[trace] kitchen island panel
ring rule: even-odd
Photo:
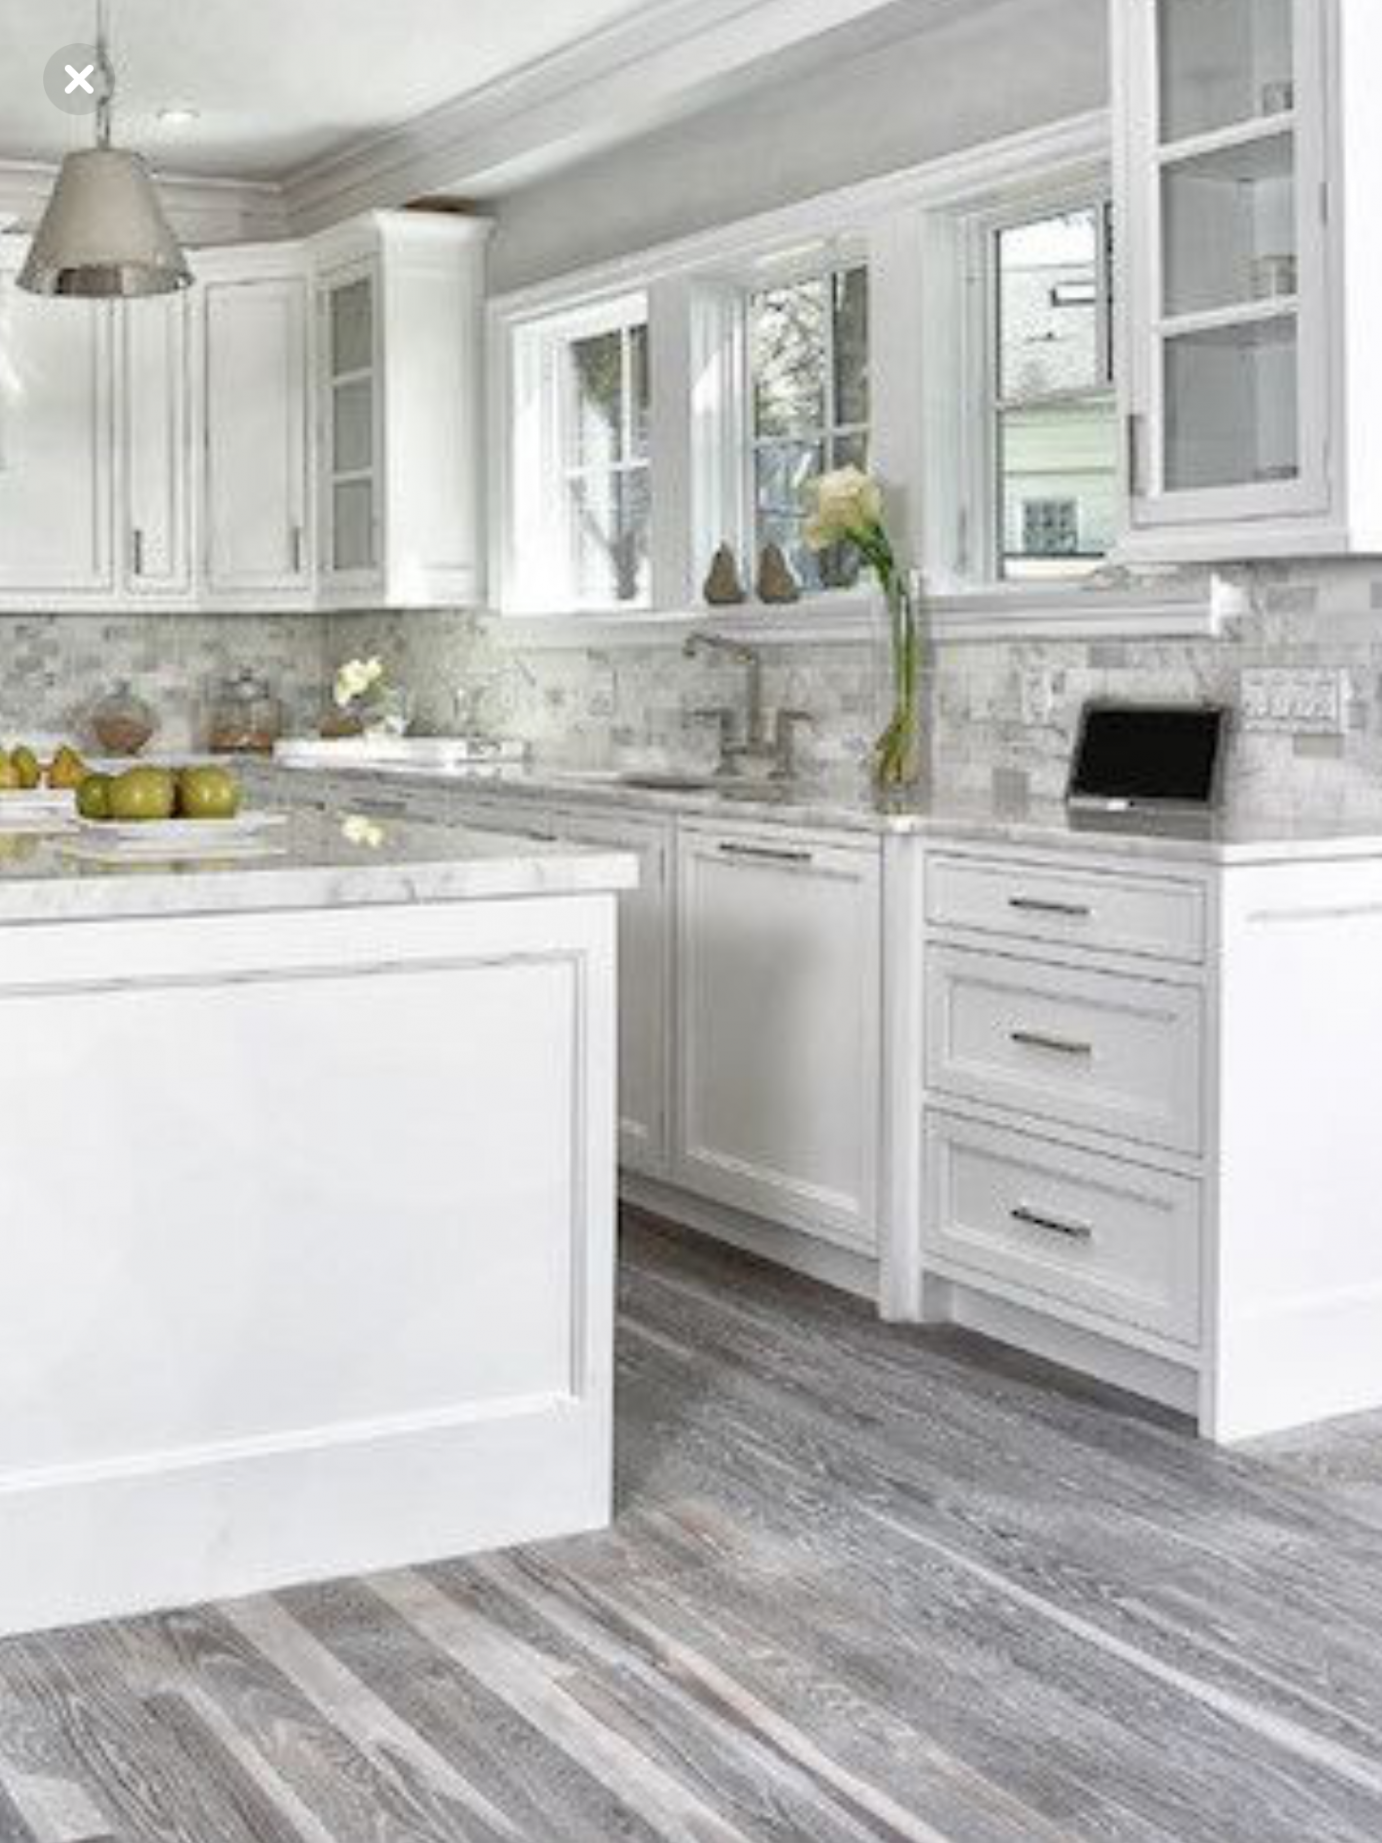
[[[600,1525],[609,1517],[614,1135],[614,903],[605,895],[291,915],[156,919],[7,930],[12,959],[0,965],[0,1114],[6,1133],[0,1184],[11,1307],[0,1356],[0,1632],[14,1632],[461,1553]]]

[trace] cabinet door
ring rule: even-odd
[[[560,840],[631,853],[640,861],[639,887],[621,894],[619,912],[619,1124],[621,1165],[649,1176],[662,1177],[668,1173],[671,1069],[671,921],[669,897],[672,863],[670,826],[657,821],[609,817],[581,810],[552,813],[527,800],[505,800],[500,797],[471,798],[463,794],[448,797],[446,817],[462,825],[543,840]]]
[[[556,815],[552,829],[566,841],[635,854],[641,867],[638,888],[621,893],[619,911],[619,1124],[621,1165],[654,1178],[666,1176],[668,1166],[671,1012],[670,830],[665,824],[573,812]]]
[[[190,510],[192,471],[190,340],[191,298],[185,293],[139,302],[122,312],[120,328],[125,519],[122,573],[124,588],[132,595],[179,594],[189,592],[191,552]]]
[[[89,302],[40,299],[20,291],[12,273],[0,274],[0,594],[19,595],[109,594],[114,586],[112,559],[112,315],[109,306]]]
[[[1129,519],[1135,531],[1321,516],[1330,507],[1325,11],[1323,0],[1134,0],[1117,7],[1117,116],[1122,138],[1119,188],[1120,288],[1128,430]]]
[[[788,1226],[864,1251],[876,1250],[881,1078],[880,869],[876,850],[781,834],[687,828],[682,829],[678,866],[678,994],[676,1179],[688,1188]]]
[[[363,586],[380,580],[379,507],[378,323],[376,275],[372,264],[330,281],[322,290],[320,318],[323,373],[323,519],[322,566],[328,589],[350,582]]]
[[[234,595],[306,591],[310,588],[308,451],[307,284],[296,278],[208,283],[205,296],[207,462],[205,507],[208,584],[213,593]]]

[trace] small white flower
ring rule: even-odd
[[[814,504],[805,529],[806,543],[817,550],[866,534],[881,525],[884,507],[882,490],[876,481],[856,467],[849,466],[821,476],[809,488]]]
[[[346,661],[338,668],[334,683],[334,700],[339,708],[345,709],[370,690],[384,678],[384,664],[378,656],[365,660],[354,658]]]
[[[378,850],[385,842],[385,830],[374,821],[363,815],[353,814],[345,817],[342,823],[342,835],[348,844]]]

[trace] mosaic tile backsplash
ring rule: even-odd
[[[1348,674],[1347,729],[1342,737],[1234,734],[1229,767],[1227,801],[1243,813],[1382,817],[1382,564],[1300,568],[1264,567],[1253,574],[1253,611],[1221,639],[1155,642],[1028,642],[947,644],[933,650],[924,692],[934,777],[954,791],[1060,798],[1079,711],[1089,697],[1206,699],[1239,706],[1243,671],[1256,667],[1331,668]],[[418,727],[442,731],[455,727],[454,689],[486,685],[486,726],[526,736],[543,759],[569,766],[643,766],[710,761],[714,737],[694,712],[742,698],[742,673],[734,667],[681,659],[679,649],[658,645],[514,652],[506,648],[498,624],[460,615],[351,616],[330,621],[325,649],[332,663],[355,652],[378,651],[414,692]],[[856,772],[881,724],[885,692],[880,654],[873,646],[772,646],[765,655],[765,696],[770,708],[786,705],[811,710],[817,723],[800,741],[802,762],[826,775]],[[1035,674],[1049,697],[1050,715],[1031,723],[1024,689]]]
[[[158,713],[160,727],[152,748],[176,751],[204,746],[211,701],[220,682],[242,667],[252,667],[267,676],[284,703],[287,725],[298,730],[315,722],[322,702],[325,631],[319,616],[225,615],[210,617],[175,614],[112,617],[66,614],[0,618],[0,743],[69,739],[90,747],[89,714],[93,705],[120,680],[127,680]]]
[[[379,652],[414,695],[417,728],[442,733],[459,728],[456,692],[472,693],[486,729],[525,736],[546,762],[588,767],[709,763],[715,749],[712,730],[695,712],[743,697],[740,669],[683,659],[678,648],[653,644],[518,650],[505,639],[500,623],[461,613],[332,616],[40,616],[0,618],[0,740],[86,735],[86,714],[104,690],[125,677],[160,711],[159,747],[201,747],[217,682],[247,664],[268,676],[285,705],[289,729],[314,729],[335,664],[354,653]],[[1239,812],[1382,817],[1382,563],[1257,571],[1253,611],[1224,639],[1199,641],[946,644],[933,650],[926,679],[926,712],[935,779],[957,792],[1059,797],[1078,712],[1087,697],[1210,698],[1238,706],[1243,672],[1251,667],[1330,667],[1348,675],[1347,729],[1343,737],[1237,734],[1232,749],[1227,797]],[[885,698],[881,654],[871,645],[774,646],[766,652],[765,693],[769,706],[805,707],[817,720],[799,744],[804,765],[828,777],[853,778],[882,719]],[[1034,677],[1050,700],[1049,716],[1030,722]]]

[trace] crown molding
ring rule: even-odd
[[[823,35],[896,9],[896,0],[651,0],[650,4],[566,49],[357,146],[339,152],[285,177],[283,189],[292,233],[309,235],[363,211],[397,206],[421,195],[446,193],[486,199],[745,86],[754,67]],[[951,12],[954,0],[910,0],[927,15]]]
[[[158,173],[154,175],[169,220],[180,239],[193,246],[272,240],[288,235],[287,215],[282,190],[276,184]],[[57,163],[0,160],[0,227],[22,231],[33,229],[41,216],[59,171]]]

